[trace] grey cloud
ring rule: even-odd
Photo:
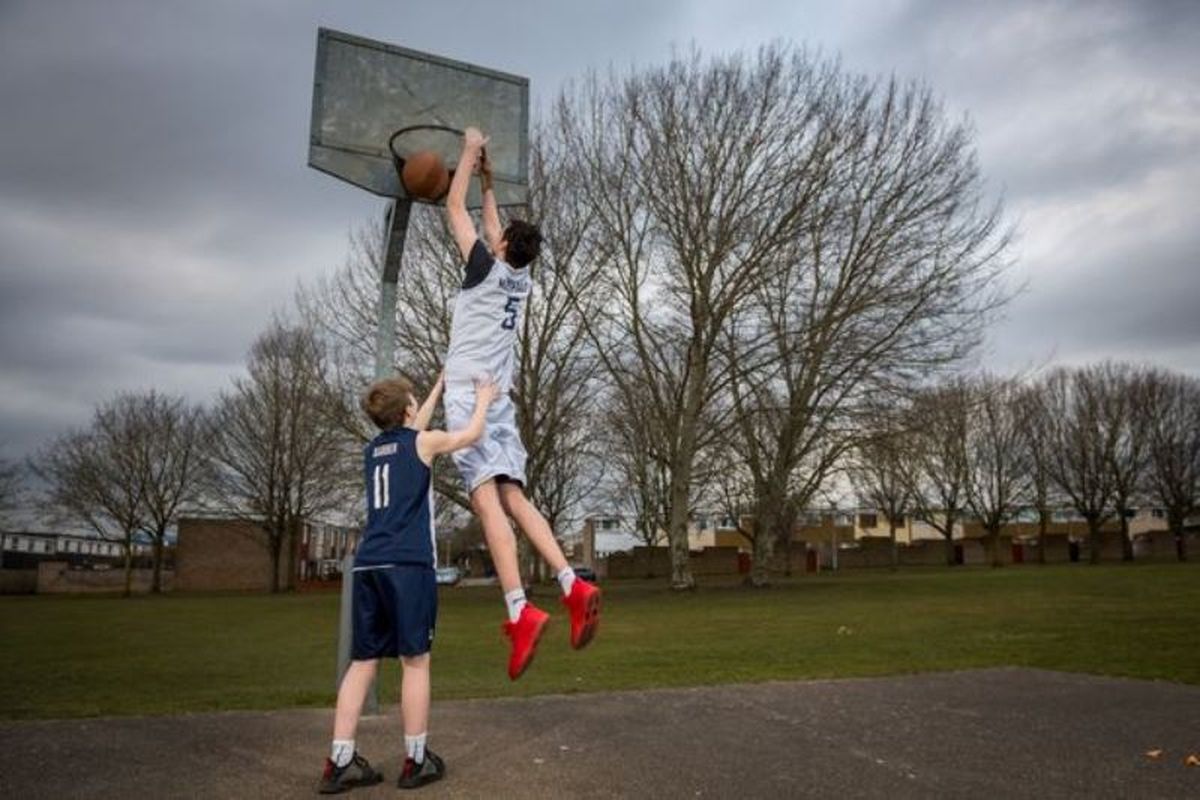
[[[663,2],[565,3],[542,0],[499,7],[483,1],[412,6],[384,0],[346,4],[276,0],[257,2],[7,2],[0,4],[0,106],[6,109],[0,158],[0,445],[22,454],[67,425],[83,422],[95,402],[122,389],[155,386],[200,400],[211,396],[240,368],[246,349],[273,311],[286,305],[297,280],[310,280],[342,263],[349,229],[382,211],[382,201],[304,167],[316,26],[325,25],[530,76],[535,99],[549,100],[564,81],[588,69],[662,62],[673,44],[723,52],[783,37],[841,53],[850,69],[928,80],[954,114],[968,112],[976,124],[983,170],[1025,232],[1014,254],[1030,286],[995,331],[994,364],[1017,364],[1052,353],[1065,361],[1105,353],[1158,353],[1172,365],[1200,371],[1200,334],[1185,307],[1200,295],[1193,223],[1168,209],[1200,207],[1194,182],[1153,180],[1166,171],[1200,177],[1198,3],[905,3]],[[1112,208],[1141,203],[1149,210],[1113,214]],[[1072,219],[1070,231],[1046,222]]]

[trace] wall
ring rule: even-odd
[[[36,590],[38,594],[121,593],[125,587],[125,573],[123,568],[113,568],[104,570],[82,569],[71,569],[68,563],[61,561],[43,561],[37,569]],[[131,588],[134,593],[148,593],[152,587],[153,570],[149,569],[133,569]],[[169,591],[174,587],[175,577],[171,571],[164,570],[161,575],[163,591]]]
[[[270,591],[271,562],[266,543],[266,534],[253,523],[239,520],[217,519],[184,519],[179,522],[176,558],[176,588],[181,591]],[[280,587],[286,587],[287,560],[285,551],[280,558]]]
[[[35,592],[37,587],[37,569],[0,569],[0,595],[17,594],[31,594]]]
[[[607,578],[641,578],[666,577],[670,575],[670,560],[668,548],[639,546],[628,553],[615,553],[609,556],[600,575]],[[734,547],[714,547],[690,552],[689,565],[693,575],[733,575],[738,573],[738,549]]]

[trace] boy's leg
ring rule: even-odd
[[[563,593],[563,603],[569,611],[571,622],[571,646],[580,650],[592,640],[598,627],[601,601],[601,593],[598,588],[576,578],[574,572],[569,566],[547,522],[535,506],[528,500],[518,483],[505,483],[500,486],[500,496],[504,508],[514,519],[531,542],[555,572]]]
[[[335,741],[354,741],[356,729],[367,694],[376,675],[378,666],[378,659],[352,661],[342,679],[338,693],[333,737]]]
[[[402,657],[401,713],[406,741],[411,737],[425,737],[428,726],[431,692],[430,667],[430,654],[426,653],[416,656]],[[414,760],[421,761],[419,754]]]
[[[501,586],[505,594],[522,588],[518,567],[515,538],[507,516],[501,504],[496,482],[492,479],[484,482],[471,492],[470,497],[472,506],[482,525],[487,546]]]
[[[481,522],[486,540],[504,594],[509,617],[502,630],[512,643],[507,673],[512,681],[518,679],[531,662],[543,630],[548,621],[547,614],[526,601],[518,569],[515,538],[504,509],[494,480],[486,480],[471,493],[472,505]]]
[[[512,482],[499,483],[499,492],[502,508],[517,524],[534,547],[557,575],[568,567],[568,563],[548,523],[538,509],[529,501],[520,485]]]
[[[376,675],[378,659],[352,661],[339,686],[331,754],[326,761],[318,791],[323,794],[336,794],[357,786],[371,785],[381,781],[384,777],[372,768],[365,758],[357,754],[355,742],[356,729],[367,693]]]
[[[403,721],[406,757],[397,786],[403,789],[413,789],[440,779],[445,775],[445,766],[441,758],[426,746],[430,701],[430,653],[402,657],[401,713]]]

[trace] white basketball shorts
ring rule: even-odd
[[[469,493],[487,480],[503,476],[524,486],[526,481],[527,452],[521,441],[515,415],[515,406],[506,392],[500,396],[488,407],[486,431],[474,445],[454,452],[452,456]],[[443,400],[448,431],[461,430],[468,426],[474,409],[475,395],[473,387],[453,388],[448,385]]]

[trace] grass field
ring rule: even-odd
[[[496,587],[443,590],[434,662],[434,699],[600,691],[626,688],[879,675],[1002,665],[1016,665],[1200,684],[1200,565],[1165,564],[916,570],[798,578],[765,590],[704,584],[697,593],[673,594],[660,582],[606,583],[606,610],[598,640],[583,653],[568,650],[566,621],[549,586],[536,599],[555,615],[533,668],[515,685],[504,676],[506,652],[499,630],[504,610]],[[331,705],[333,697],[336,594],[302,595],[178,595],[152,598],[0,597],[0,718],[68,717]],[[395,698],[398,669],[389,664],[382,682],[384,698]]]

